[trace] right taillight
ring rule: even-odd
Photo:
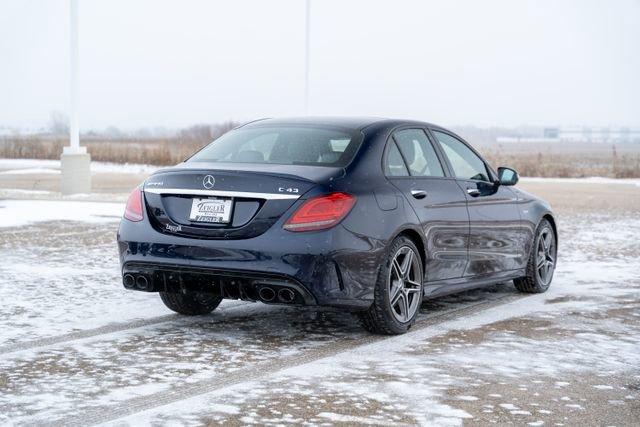
[[[329,194],[313,198],[306,201],[299,207],[284,225],[284,229],[297,232],[318,230],[330,228],[339,223],[350,211],[354,205],[356,200],[355,196],[340,192],[335,192]]]
[[[124,216],[125,219],[135,222],[141,221],[143,218],[142,196],[142,192],[139,188],[135,188],[132,192],[129,197],[126,204]]]

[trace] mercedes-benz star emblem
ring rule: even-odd
[[[205,175],[203,179],[203,185],[205,189],[210,189],[214,187],[215,183],[215,178],[211,175]]]

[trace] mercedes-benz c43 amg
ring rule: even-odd
[[[463,139],[440,126],[414,121],[361,118],[262,119],[233,129],[179,165],[157,171],[131,193],[117,234],[123,282],[127,289],[157,293],[169,309],[187,316],[210,313],[226,298],[277,304],[338,307],[358,314],[365,328],[375,333],[398,334],[406,332],[414,323],[423,299],[511,280],[519,291],[531,293],[545,292],[553,279],[557,249],[556,222],[548,204],[515,187],[519,177],[513,169],[502,167],[495,170]]]

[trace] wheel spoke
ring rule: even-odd
[[[545,280],[546,282],[549,276],[550,270],[549,264],[547,263],[545,263]]]
[[[392,284],[392,288],[390,294],[390,301],[392,308],[396,304],[399,298],[402,294],[402,288],[403,290],[402,282],[399,280]]]
[[[413,262],[413,252],[412,250],[408,250],[408,251],[404,257],[401,267],[402,267],[401,271],[402,275],[403,278],[407,278],[409,275]]]
[[[403,309],[403,320],[406,321],[410,318],[409,309],[409,302],[408,297],[404,292],[403,295],[402,299]]]
[[[420,288],[420,284],[419,283],[412,280],[405,280],[404,287],[405,287],[405,291],[411,293],[415,292],[419,292]]]
[[[404,304],[402,300],[404,296],[403,293],[399,293],[395,303],[392,307],[392,309],[395,309],[397,307],[398,310],[396,311],[401,315],[399,316],[403,316]]]
[[[548,251],[549,251],[551,244],[551,236],[549,233],[545,233],[543,236],[544,245],[546,253]]]
[[[396,257],[393,261],[392,267],[395,269],[397,274],[400,275],[401,273],[401,268]]]
[[[544,265],[545,261],[545,257],[544,253],[540,254],[539,252],[538,257],[537,264],[537,268],[539,269]]]
[[[396,257],[393,261],[392,267],[395,272],[398,279],[400,279],[403,277],[401,267],[398,262],[397,258]]]
[[[544,269],[544,276],[542,277],[544,282],[548,282],[549,276],[550,278],[551,267],[549,263],[545,262],[543,269]]]

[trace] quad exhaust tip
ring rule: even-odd
[[[259,291],[259,295],[260,299],[266,302],[270,302],[274,300],[276,296],[276,293],[273,288],[265,286],[262,286]]]
[[[143,290],[147,290],[148,288],[148,281],[146,277],[142,275],[139,275],[136,279],[136,285],[138,289]]]
[[[295,297],[295,295],[293,291],[289,289],[285,288],[283,288],[278,291],[278,299],[282,302],[286,303],[290,303],[294,301]]]
[[[135,283],[135,279],[133,275],[129,274],[125,274],[123,278],[124,287],[131,288],[133,287]]]

